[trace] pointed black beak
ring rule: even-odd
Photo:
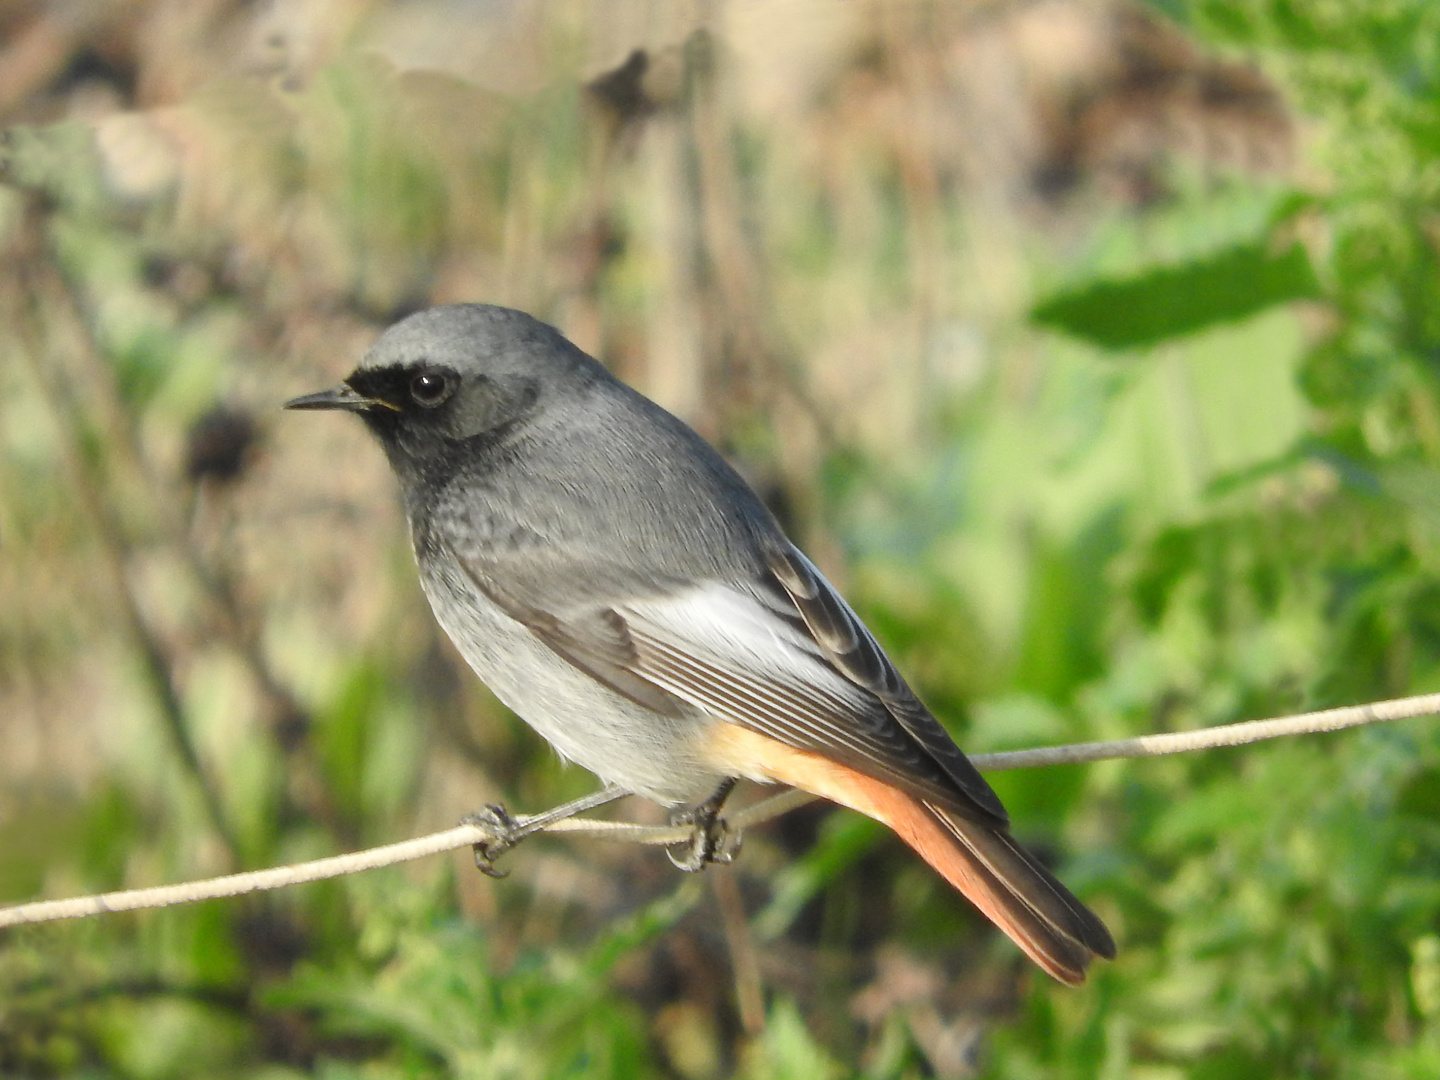
[[[397,411],[395,406],[384,400],[363,396],[347,384],[342,384],[335,388],[298,397],[285,402],[283,407],[287,409],[312,410],[342,410],[356,412],[363,412],[373,408],[383,408]]]

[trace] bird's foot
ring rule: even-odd
[[[461,824],[472,825],[490,834],[472,845],[476,867],[483,873],[494,878],[505,878],[509,872],[495,867],[495,860],[530,834],[534,829],[528,829],[501,804],[489,804],[479,810],[465,815],[461,820]]]
[[[713,863],[723,865],[731,863],[741,847],[742,835],[738,830],[732,831],[727,821],[719,813],[734,784],[734,779],[723,782],[714,794],[700,804],[678,811],[671,816],[671,824],[675,826],[691,825],[692,831],[680,854],[667,848],[667,855],[676,867],[687,872],[698,872]]]
[[[462,818],[460,823],[478,828],[487,835],[473,844],[476,866],[483,874],[502,879],[509,873],[494,866],[495,859],[527,837],[583,812],[614,802],[626,794],[623,789],[613,786],[607,787],[535,815],[513,816],[502,804],[490,804]]]

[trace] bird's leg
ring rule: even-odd
[[[625,797],[630,792],[615,786],[607,786],[599,790],[535,815],[514,816],[501,804],[490,804],[461,818],[461,824],[476,826],[490,835],[472,845],[477,869],[489,876],[498,878],[507,876],[508,872],[499,869],[493,864],[496,858],[529,836],[557,822]]]
[[[692,825],[692,837],[687,841],[688,849],[680,858],[667,849],[667,854],[674,865],[688,872],[695,872],[712,863],[729,864],[740,848],[740,835],[737,831],[732,837],[726,820],[718,815],[735,784],[736,778],[726,778],[708,798],[693,807],[672,814],[671,825]]]

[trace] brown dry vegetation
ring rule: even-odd
[[[1297,530],[1335,503],[1345,470],[1318,457],[1268,474],[1237,496],[1208,486],[1281,458],[1313,428],[1294,381],[1302,352],[1334,325],[1286,311],[1126,374],[1024,325],[1036,297],[1066,281],[1196,252],[1213,204],[1231,236],[1252,233],[1282,193],[1317,169],[1275,82],[1137,5],[1082,1],[553,3],[9,0],[0,5],[0,121],[8,126],[0,237],[0,896],[8,900],[176,880],[326,853],[442,827],[486,800],[530,810],[586,789],[474,682],[436,630],[416,586],[390,475],[357,424],[277,413],[278,402],[345,374],[383,324],[421,305],[466,299],[511,304],[546,318],[732,455],[836,582],[849,589],[941,712],[958,722],[975,702],[973,747],[1135,733],[1323,699],[1322,618],[1304,590],[1225,644],[1226,662],[1176,660],[1094,599],[1108,588],[1165,591],[1164,537],[1231,513]],[[216,1076],[373,1067],[376,1075],[528,1075],[493,1033],[528,1017],[558,1045],[592,1023],[631,1035],[566,1057],[579,1075],[824,1075],[825,1056],[880,1076],[973,1071],[984,1032],[1020,1022],[1090,1047],[1121,1038],[1098,990],[1058,1001],[910,858],[863,823],[807,809],[749,839],[739,866],[684,884],[656,852],[540,840],[507,857],[512,879],[492,883],[457,860],[333,888],[0,939],[0,1073],[179,1076],[201,1059]],[[1036,839],[1082,855],[1076,883],[1149,959],[1112,977],[1170,985],[1148,905],[1114,890],[1137,797],[1118,771],[1009,782]],[[492,1015],[406,988],[472,952],[499,1001],[515,985],[542,1003]],[[1371,452],[1437,441],[1428,382],[1405,419],[1368,431]],[[1129,1053],[1172,1064],[1218,1044],[1212,1028],[1172,1044],[1154,1019]],[[559,956],[593,974],[580,1004],[543,1005]],[[1049,633],[1044,598],[1064,604],[1075,625]],[[424,935],[454,922],[478,934],[442,946]],[[1113,505],[1124,508],[1129,548],[1105,530]]]

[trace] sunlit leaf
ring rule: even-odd
[[[1192,333],[1216,324],[1232,322],[1288,301],[1318,298],[1322,292],[1305,248],[1297,242],[1277,254],[1268,245],[1250,243],[1229,248],[1208,257],[1173,266],[1154,267],[1128,279],[1099,282],[1046,298],[1032,309],[1033,322],[1112,350],[1136,349]]]

